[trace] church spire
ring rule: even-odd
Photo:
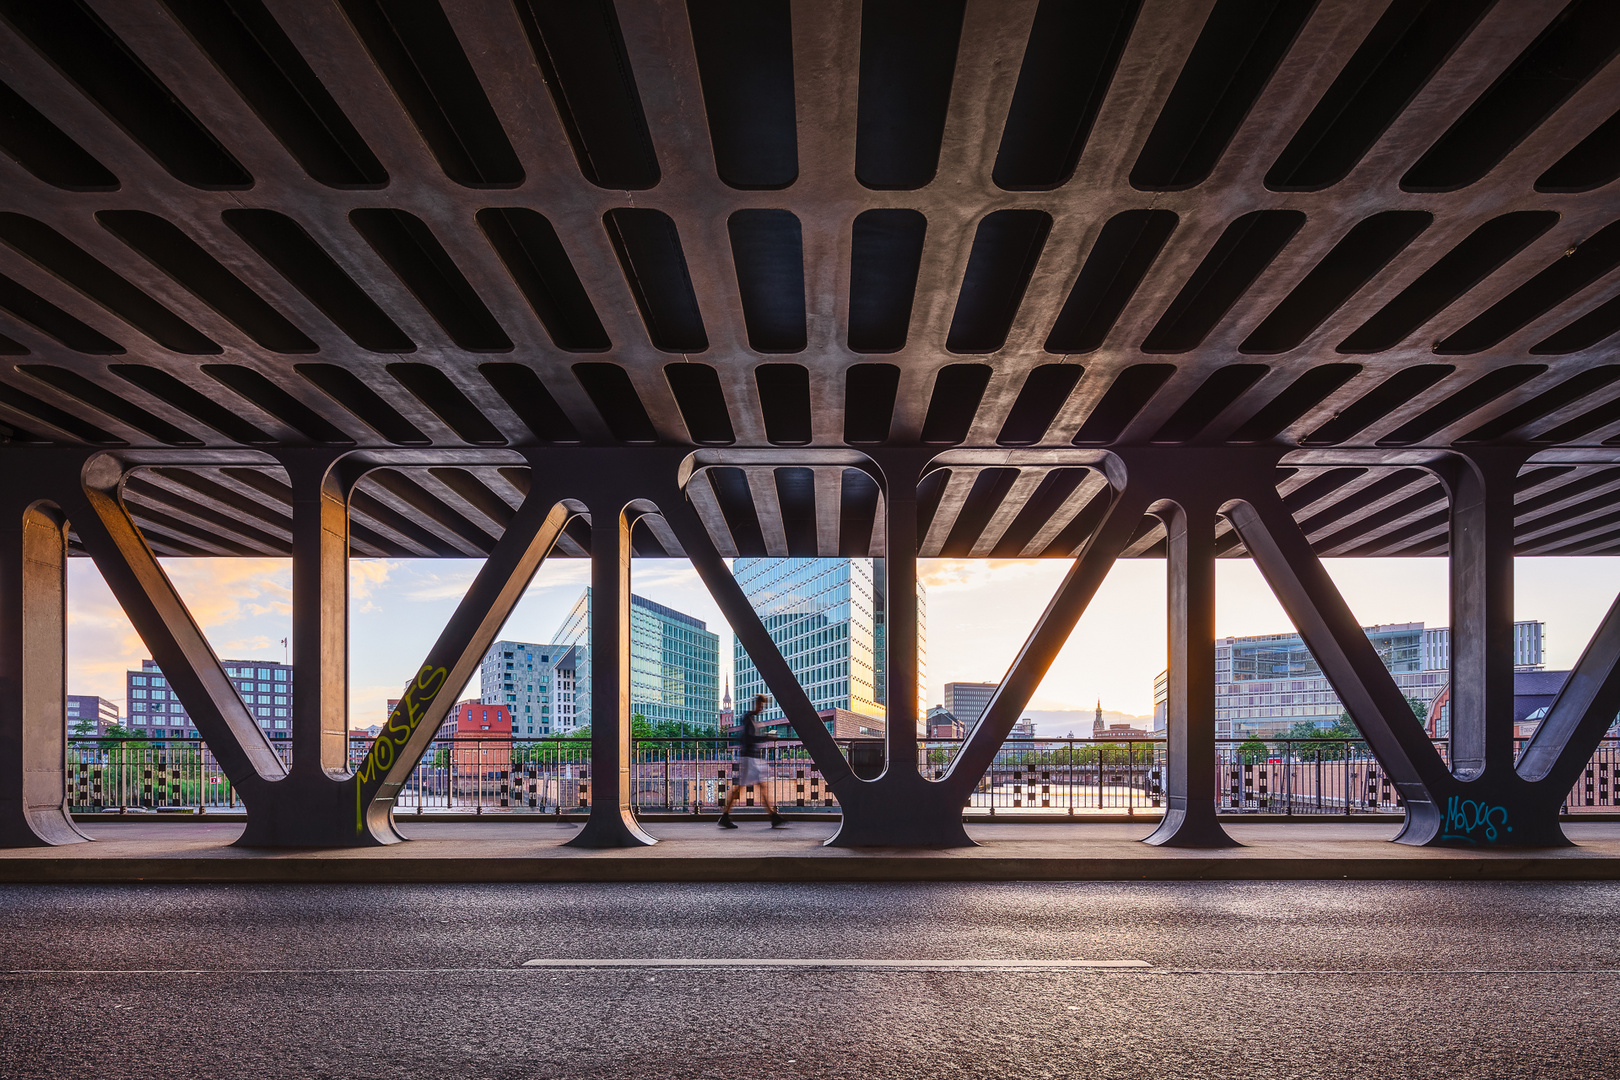
[[[1096,706],[1093,730],[1095,736],[1103,733],[1105,729],[1103,717],[1103,711],[1100,703],[1100,699],[1098,699]]]

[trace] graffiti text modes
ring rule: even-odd
[[[398,750],[405,746],[447,678],[447,668],[424,665],[391,714],[387,726],[378,734],[364,760],[356,771],[355,781],[356,801],[356,834],[363,828],[363,789],[379,779],[393,764]]]
[[[1448,800],[1445,817],[1445,828],[1441,839],[1460,839],[1472,843],[1493,843],[1501,839],[1503,834],[1512,831],[1512,827],[1507,825],[1508,813],[1506,807],[1452,796]]]

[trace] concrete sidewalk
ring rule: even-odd
[[[650,848],[588,851],[562,846],[578,831],[574,824],[549,822],[402,823],[410,844],[354,850],[254,850],[231,847],[243,827],[235,823],[136,822],[85,826],[97,842],[63,847],[0,850],[0,883],[461,882],[943,881],[1076,880],[1620,880],[1620,823],[1577,823],[1564,826],[1576,847],[1544,851],[1414,848],[1388,842],[1399,827],[1385,823],[1226,824],[1241,847],[1218,851],[1153,848],[1139,842],[1154,826],[1146,824],[993,824],[968,826],[978,848],[948,850],[827,848],[820,845],[837,830],[832,822],[800,822],[777,832],[750,820],[731,833],[703,823],[659,823],[646,826],[662,842]]]

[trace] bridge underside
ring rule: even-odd
[[[691,558],[800,731],[847,812],[840,843],[963,843],[958,808],[1115,558],[1170,560],[1172,810],[1160,841],[1222,843],[1197,780],[1213,744],[1212,561],[1255,558],[1413,810],[1405,840],[1447,843],[1450,800],[1510,808],[1521,844],[1561,843],[1554,796],[1620,706],[1620,616],[1606,620],[1536,740],[1515,761],[1510,728],[1513,557],[1620,554],[1620,372],[1610,339],[1620,328],[1620,12],[1598,0],[1262,3],[1245,0],[833,0],[326,1],[0,0],[0,831],[14,842],[74,840],[62,798],[62,566],[69,555],[93,557],[255,814],[254,843],[389,843],[389,801],[474,661],[544,557],[590,557],[595,596],[620,614],[593,625],[597,672],[623,664],[629,556]],[[888,773],[871,783],[851,776],[722,561],[744,555],[884,556],[902,592],[922,557],[1064,558],[1075,566],[945,781],[920,779],[909,715],[889,718]],[[390,725],[357,775],[344,772],[348,557],[485,558],[478,584],[413,679],[415,712]],[[292,556],[297,671],[292,773],[276,762],[154,557]],[[1454,773],[1420,737],[1317,559],[1399,555],[1449,558],[1453,593]],[[615,778],[627,752],[627,701],[599,674],[595,808],[586,843],[642,843]],[[899,619],[889,632],[891,700],[915,701],[914,629]]]

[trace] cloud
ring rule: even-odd
[[[206,633],[246,619],[273,616],[284,619],[289,627],[292,613],[291,560],[266,558],[189,558],[159,560],[193,616]]]
[[[415,603],[449,600],[458,603],[465,595],[476,577],[481,564],[469,565],[456,565],[444,572],[418,569],[403,592],[404,600]]]
[[[215,558],[161,560],[162,567],[217,654],[281,659],[280,639],[291,635],[291,561],[287,559]],[[68,692],[93,694],[125,704],[125,671],[138,668],[151,655],[91,560],[71,559],[68,566]]]
[[[393,572],[400,564],[397,560],[383,559],[350,559],[349,564],[349,597],[352,611],[373,611],[375,607],[371,599],[376,591],[386,586]]]
[[[918,562],[919,581],[930,591],[947,591],[979,588],[989,584],[993,576],[999,581],[1030,576],[1030,572],[1042,573],[1042,564],[1052,560],[972,559],[925,559]]]

